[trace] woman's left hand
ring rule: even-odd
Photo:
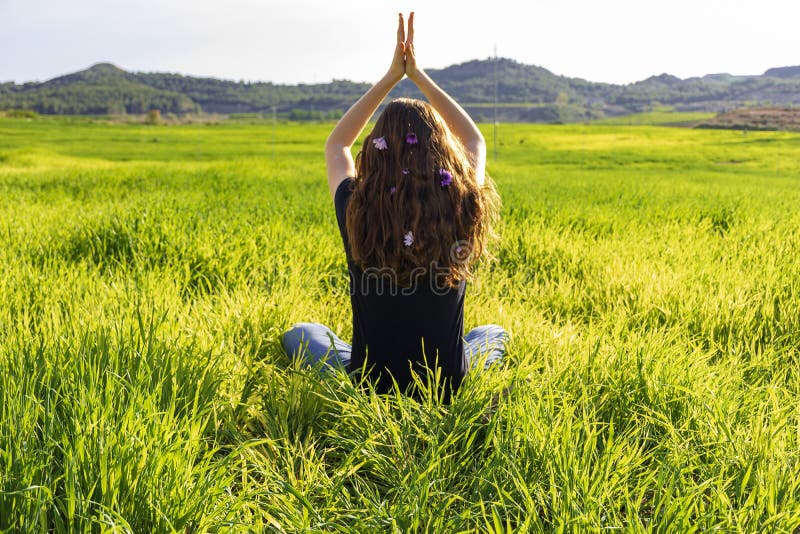
[[[404,21],[402,13],[400,13],[397,34],[397,40],[394,54],[391,65],[389,70],[389,74],[398,81],[402,79],[405,74],[405,36]]]

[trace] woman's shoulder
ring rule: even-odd
[[[343,200],[350,196],[352,189],[353,178],[347,177],[339,184],[336,190],[334,197],[335,204],[339,204],[341,199]]]

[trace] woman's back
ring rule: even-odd
[[[365,366],[378,391],[387,391],[392,385],[392,377],[403,390],[411,383],[411,369],[423,375],[426,368],[439,367],[443,378],[457,389],[469,367],[469,361],[464,350],[463,333],[463,319],[466,282],[462,280],[453,287],[446,282],[448,270],[422,269],[405,284],[400,283],[393,270],[374,267],[362,268],[352,260],[345,221],[347,208],[352,194],[352,180],[345,180],[335,194],[336,215],[348,262],[353,323],[352,351],[349,369],[356,372]]]

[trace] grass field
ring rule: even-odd
[[[323,321],[347,340],[351,333],[346,267],[325,180],[321,146],[332,125],[110,125],[70,119],[0,120],[0,528],[7,532],[226,532],[230,531],[451,532],[471,531],[798,532],[800,520],[800,134],[710,131],[639,126],[499,126],[498,158],[489,163],[504,204],[494,262],[483,264],[467,295],[466,328],[490,322],[504,325],[512,334],[506,368],[470,376],[451,405],[360,392],[343,374],[320,375],[291,363],[280,347],[280,334],[295,321]],[[492,395],[510,384],[516,387],[487,424],[481,420]]]

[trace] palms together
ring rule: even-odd
[[[412,79],[418,73],[414,48],[414,12],[411,12],[408,21],[408,33],[405,32],[403,16],[401,12],[398,17],[397,43],[390,71],[394,76],[400,79],[405,75]]]

